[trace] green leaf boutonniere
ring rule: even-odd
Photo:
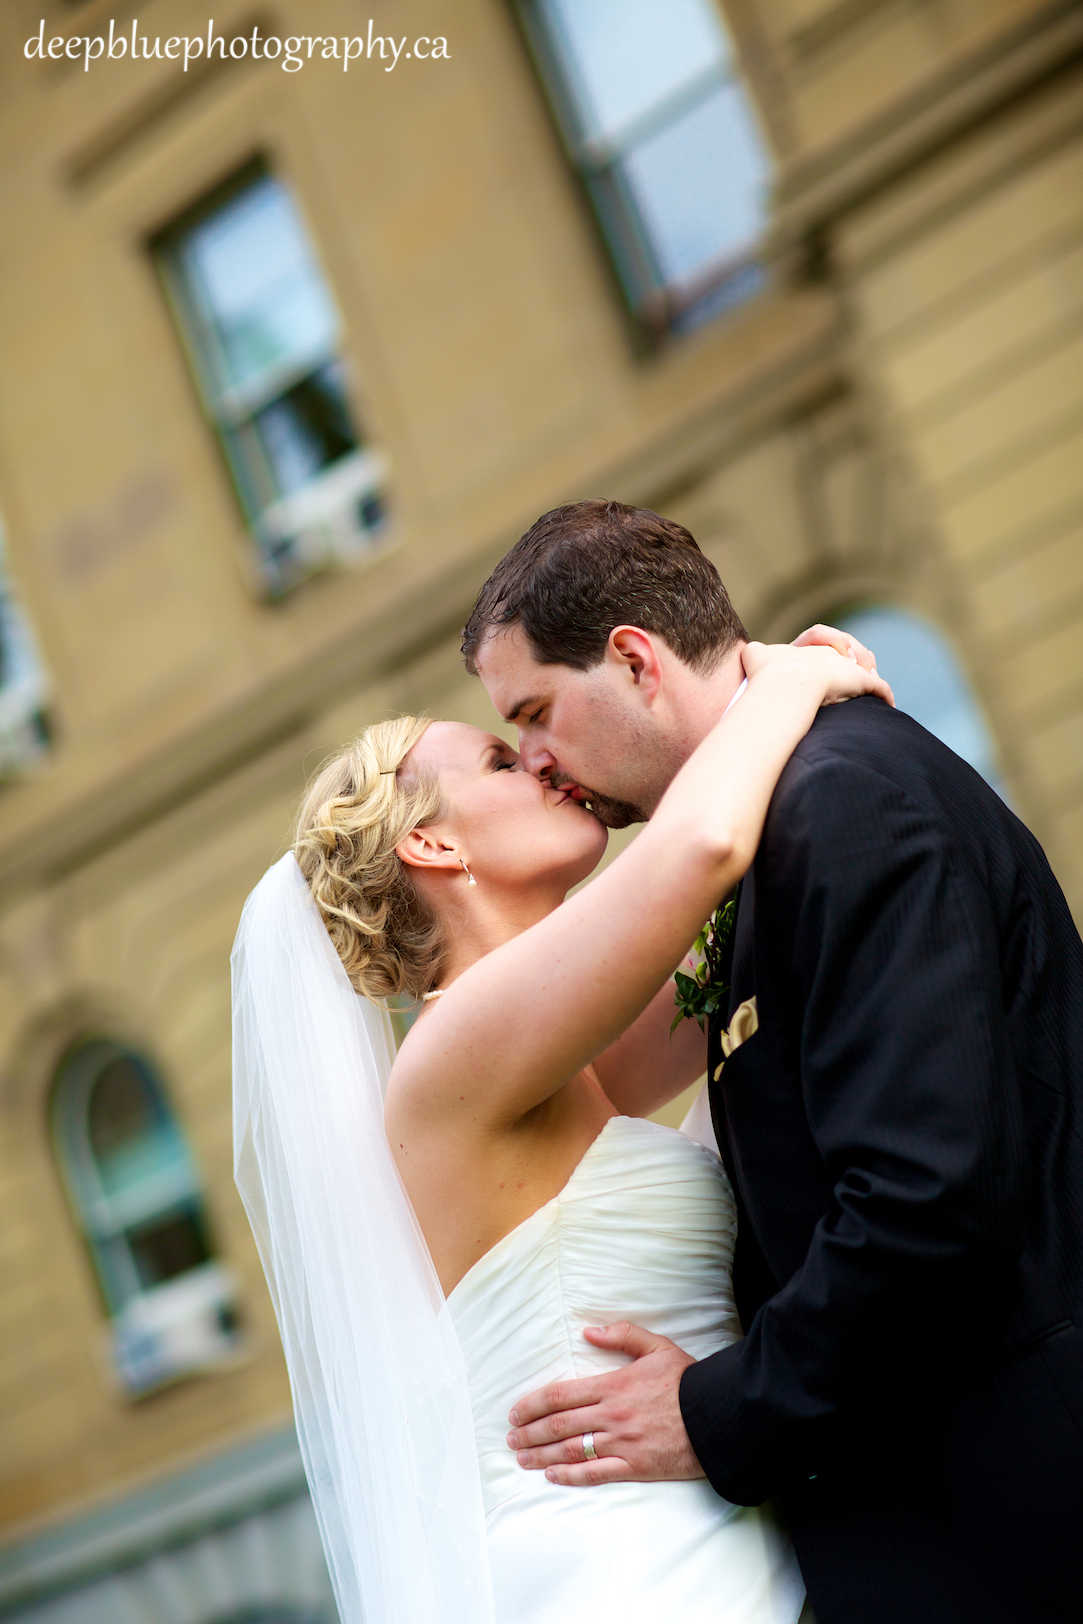
[[[671,1034],[683,1018],[694,1018],[703,1031],[706,1021],[721,1009],[729,992],[729,983],[722,979],[723,953],[735,926],[737,905],[735,897],[731,896],[715,912],[696,940],[693,950],[700,960],[693,975],[679,970],[675,973],[677,1014],[671,1026]]]

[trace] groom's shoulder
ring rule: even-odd
[[[857,768],[894,778],[922,772],[945,747],[909,716],[871,695],[820,709],[811,728],[793,751],[792,765],[804,768]]]
[[[776,829],[804,813],[819,820],[844,816],[868,821],[900,813],[910,820],[916,813],[927,826],[937,825],[948,837],[968,843],[1031,840],[999,795],[971,765],[907,714],[870,695],[820,709],[808,733],[796,747],[780,779],[768,820]]]
[[[805,737],[800,741],[782,775],[775,798],[776,806],[837,796],[849,787],[857,796],[917,802],[935,816],[979,796],[994,795],[971,768],[913,718],[871,695],[821,709]]]

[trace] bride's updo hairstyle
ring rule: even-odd
[[[299,810],[293,852],[354,989],[376,1002],[401,993],[416,998],[432,988],[439,974],[445,934],[435,914],[416,890],[395,848],[408,833],[437,819],[443,813],[443,799],[437,782],[412,770],[402,771],[403,761],[430,724],[428,720],[407,716],[373,725],[318,774]]]

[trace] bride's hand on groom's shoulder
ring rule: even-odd
[[[865,670],[876,672],[877,664],[875,654],[850,633],[821,623],[817,623],[801,633],[788,646],[798,648],[825,646],[834,648],[840,655],[853,657]]]
[[[797,675],[813,678],[823,686],[823,704],[833,704],[871,693],[893,707],[894,698],[891,688],[878,674],[874,663],[862,664],[862,659],[872,662],[873,656],[859,644],[841,649],[839,645],[826,639],[832,628],[816,627],[801,635],[804,640],[794,644],[767,644],[751,642],[743,646],[741,655],[746,675],[750,679],[765,668],[775,666],[791,670]],[[833,633],[834,637],[844,642],[844,633]]]
[[[631,1356],[633,1362],[621,1369],[593,1377],[553,1384],[522,1398],[508,1416],[513,1428],[506,1439],[524,1470],[544,1470],[549,1481],[570,1486],[595,1486],[606,1482],[697,1479],[705,1476],[689,1442],[680,1409],[679,1390],[683,1371],[695,1361],[672,1341],[626,1322],[584,1332],[593,1346]],[[586,1459],[585,1437],[591,1435],[596,1458]]]

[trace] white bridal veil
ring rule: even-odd
[[[383,1095],[395,1050],[388,1014],[353,991],[292,853],[270,868],[246,902],[233,951],[234,1096],[235,1175],[265,1268],[288,1365],[300,1446],[343,1624],[490,1624],[493,1611],[476,1448],[463,1360],[432,1262],[388,1147],[383,1127]]]

